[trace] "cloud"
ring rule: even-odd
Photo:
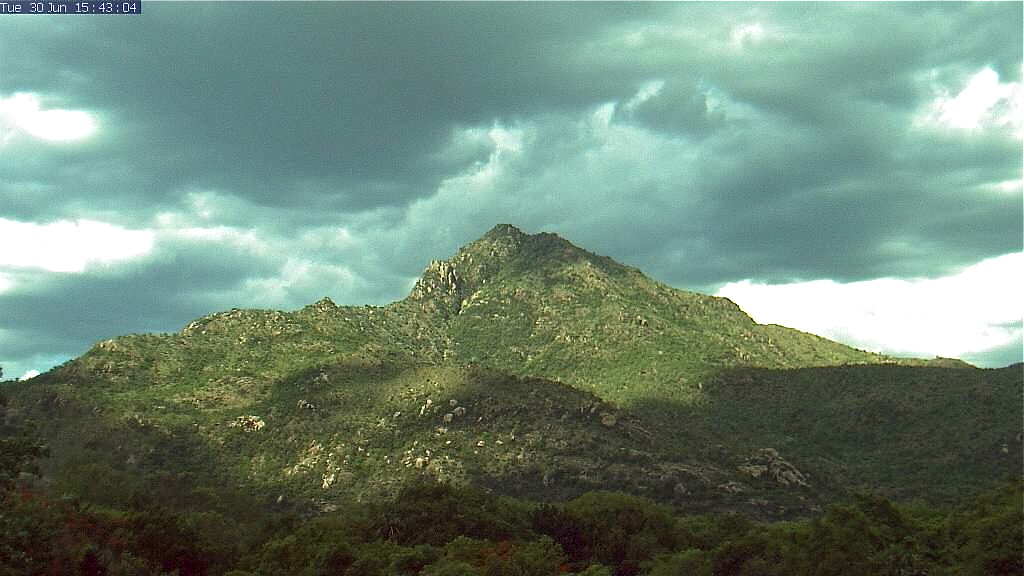
[[[727,283],[716,293],[734,301],[760,323],[780,324],[821,335],[870,350],[919,357],[937,356],[963,358],[984,355],[985,351],[1005,347],[1021,340],[1024,312],[1019,295],[1024,292],[1024,253],[1014,253],[986,260],[953,275],[929,279],[880,279],[849,283],[838,283],[830,280],[774,285],[744,281]]]
[[[44,224],[21,222],[0,218],[0,245],[5,247],[0,253],[0,273],[6,268],[32,268],[55,272],[82,272],[88,265],[110,263],[140,257],[150,252],[153,247],[153,234],[145,230],[129,230],[106,223],[89,220],[61,221]]]
[[[60,109],[43,109],[38,94],[19,92],[5,98],[0,96],[0,145],[8,144],[20,135],[26,135],[46,141],[59,142],[82,140],[92,135],[99,128],[96,119],[87,111]]]
[[[583,245],[635,265],[674,285],[705,290],[756,271],[760,280],[774,283],[817,278],[848,282],[885,276],[941,275],[985,257],[1020,249],[1019,199],[1005,192],[1015,185],[991,166],[1013,166],[1009,148],[980,146],[975,153],[943,160],[957,170],[921,169],[921,161],[944,147],[913,131],[909,113],[879,112],[883,121],[866,116],[867,127],[850,127],[841,137],[828,130],[795,126],[783,119],[766,116],[721,89],[692,86],[705,103],[690,113],[689,125],[705,125],[698,133],[660,129],[640,112],[660,100],[673,97],[668,84],[640,84],[635,93],[573,113],[546,115],[505,123],[465,127],[454,135],[448,149],[464,150],[472,140],[477,151],[439,185],[435,193],[412,204],[395,227],[416,238],[439,238],[431,246],[457,247],[452,235],[466,242],[498,221],[516,222],[528,229],[561,232]],[[517,133],[517,152],[503,154],[484,136],[496,127]],[[900,135],[892,141],[871,122],[892,123],[889,132]]]
[[[192,12],[173,6],[157,6],[140,26],[94,22],[62,32],[4,28],[3,53],[19,55],[11,79],[44,90],[68,89],[54,78],[73,75],[76,98],[117,121],[117,130],[106,142],[121,152],[132,150],[131,166],[144,190],[148,183],[154,200],[160,188],[182,191],[194,187],[229,189],[261,204],[282,207],[315,203],[324,209],[354,211],[406,204],[437,184],[439,167],[426,160],[454,124],[490,122],[497,114],[535,111],[591,98],[589,88],[576,89],[566,74],[575,38],[615,16],[616,10],[583,10],[569,6],[422,7],[411,5],[397,9],[378,4],[308,5],[299,10],[267,4],[239,19],[237,6],[207,6]],[[181,67],[181,58],[202,60],[201,67]],[[50,53],[62,54],[58,66],[47,57]],[[87,54],[99,52],[106,54],[101,62]],[[34,72],[45,67],[53,78]]]
[[[654,80],[644,84],[623,106],[624,110],[631,112],[646,102],[660,94],[665,85],[665,80]]]
[[[732,31],[730,37],[733,44],[736,48],[740,49],[760,43],[765,37],[765,31],[763,26],[757,22],[736,26]]]
[[[28,380],[37,376],[41,373],[37,370],[31,369],[27,371],[17,380],[23,381]]]
[[[998,72],[987,66],[970,77],[965,86],[954,96],[948,88],[937,85],[932,88],[939,94],[918,115],[915,120],[920,125],[974,132],[986,129],[1003,130],[1013,134],[1018,139],[1024,135],[1024,91],[1020,82],[1001,82]]]

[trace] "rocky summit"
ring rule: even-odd
[[[674,289],[614,260],[587,251],[552,233],[529,234],[503,223],[447,259],[430,262],[406,299],[384,306],[339,306],[326,298],[293,312],[235,309],[197,319],[175,334],[133,334],[98,343],[88,353],[26,383],[6,383],[6,417],[32,422],[50,447],[36,483],[115,507],[126,494],[158,486],[244,489],[275,505],[318,512],[391,494],[413,479],[483,487],[498,493],[543,500],[567,499],[591,490],[610,489],[646,496],[686,511],[744,511],[765,519],[808,515],[845,494],[867,490],[898,498],[953,502],[966,487],[980,490],[1021,469],[1020,369],[980,370],[960,362],[901,359],[870,353],[785,327],[758,324],[728,299]]]

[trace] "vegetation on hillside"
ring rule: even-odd
[[[563,503],[539,503],[502,497],[478,488],[417,480],[406,482],[393,498],[351,505],[310,517],[270,508],[229,487],[184,489],[175,481],[131,488],[123,505],[106,506],[9,483],[0,486],[0,576],[41,575],[236,576],[282,574],[311,575],[537,576],[566,574],[617,576],[825,574],[829,575],[906,574],[994,576],[1024,574],[1024,484],[1018,476],[953,508],[898,504],[880,496],[861,493],[829,507],[806,521],[760,524],[738,514],[679,515],[649,499],[613,492],[589,492]],[[6,429],[8,445],[38,446],[28,431]],[[8,471],[18,474],[30,471],[31,459],[23,459]]]
[[[868,353],[783,327],[758,325],[729,300],[675,290],[551,234],[527,235],[509,226],[499,226],[448,260],[431,263],[407,299],[384,307],[338,307],[327,298],[296,311],[233,310],[200,318],[175,334],[130,335],[100,342],[84,355],[27,382],[3,382],[0,411],[0,574],[523,574],[983,574],[1020,574],[1020,497],[1024,450],[1020,410],[1024,378],[1019,367],[983,371],[954,360],[904,360]]]
[[[352,506],[310,518],[280,513],[253,514],[254,506],[242,496],[227,501],[196,491],[167,501],[148,491],[134,493],[124,508],[99,507],[28,490],[0,489],[0,575],[118,575],[237,576],[270,574],[376,576],[537,576],[566,574],[617,576],[826,574],[860,576],[864,574],[995,575],[1021,574],[1024,537],[1021,482],[1015,481],[978,496],[957,509],[899,505],[879,496],[863,495],[832,505],[811,520],[761,525],[735,514],[680,516],[648,499],[611,492],[590,492],[562,504],[540,504],[500,497],[476,488],[413,482],[391,499]]]
[[[875,491],[900,500],[924,499],[934,503],[955,503],[963,498],[965,489],[987,489],[1004,476],[1024,472],[1024,430],[1021,405],[1024,376],[1019,366],[986,370],[916,366],[860,365],[782,370],[743,368],[720,372],[703,387],[703,401],[697,405],[672,405],[654,395],[636,405],[636,412],[644,415],[652,430],[681,429],[679,435],[705,450],[705,459],[750,471],[743,481],[749,488],[774,485],[765,477],[754,477],[750,466],[764,448],[774,449],[808,475],[807,481],[826,501],[850,491]],[[670,441],[658,446],[670,454],[688,451],[668,434],[656,433],[651,438]]]
[[[53,380],[47,375],[11,386],[19,413],[33,415],[54,456],[42,468],[54,489],[108,505],[124,505],[128,488],[173,481],[185,486],[231,486],[298,510],[330,510],[346,502],[388,497],[410,479],[429,478],[458,485],[481,485],[505,494],[537,500],[565,500],[591,490],[618,490],[649,497],[689,512],[736,510],[767,520],[807,516],[850,491],[875,491],[893,498],[952,503],[963,497],[964,486],[981,491],[1022,467],[1019,407],[1022,380],[1019,371],[886,366],[855,366],[792,370],[742,369],[723,373],[703,387],[701,402],[674,403],[652,395],[625,408],[564,384],[542,379],[511,376],[478,367],[438,366],[395,353],[381,358],[359,353],[274,380],[240,373],[197,385],[136,387]]]

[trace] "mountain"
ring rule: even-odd
[[[637,270],[579,248],[554,234],[527,235],[510,225],[499,225],[448,260],[431,263],[407,299],[398,305],[402,310],[414,309],[446,323],[444,347],[446,356],[458,362],[481,363],[510,373],[535,375],[562,381],[620,404],[648,396],[685,399],[694,397],[703,378],[718,369],[737,366],[788,367],[891,362],[889,358],[860,351],[818,337],[777,326],[760,326],[728,299],[677,290],[654,281]]]
[[[744,510],[763,519],[804,515],[854,489],[948,503],[965,489],[983,489],[1021,470],[1021,370],[980,370],[959,362],[898,359],[869,353],[784,327],[759,325],[727,299],[673,289],[609,258],[590,253],[553,234],[529,234],[501,224],[448,259],[430,263],[406,299],[381,307],[339,307],[326,298],[294,312],[237,309],[200,318],[173,335],[130,335],[98,343],[88,353],[30,381],[3,385],[11,399],[6,417],[34,421],[51,448],[42,480],[53,490],[116,506],[137,491],[179,492],[240,490],[261,495],[269,505],[328,510],[352,500],[376,499],[416,477],[483,486],[501,493],[538,499],[564,499],[592,489],[614,489],[645,495],[685,510]]]

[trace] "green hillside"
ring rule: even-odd
[[[248,493],[268,506],[314,512],[392,495],[413,478],[481,488],[535,500],[562,500],[600,489],[632,492],[690,512],[743,511],[764,520],[805,516],[852,491],[876,491],[891,497],[949,503],[970,492],[987,489],[1021,472],[1021,369],[979,370],[955,361],[904,360],[868,353],[785,327],[757,325],[730,300],[672,289],[608,258],[592,254],[551,233],[531,235],[501,224],[448,260],[431,263],[406,299],[383,307],[340,307],[325,299],[296,311],[233,310],[200,318],[175,334],[126,336],[98,343],[88,353],[28,382],[7,382],[2,387],[10,399],[5,418],[33,423],[50,448],[37,486],[105,505],[124,506],[133,493],[157,490],[169,496],[204,490],[213,494]]]

